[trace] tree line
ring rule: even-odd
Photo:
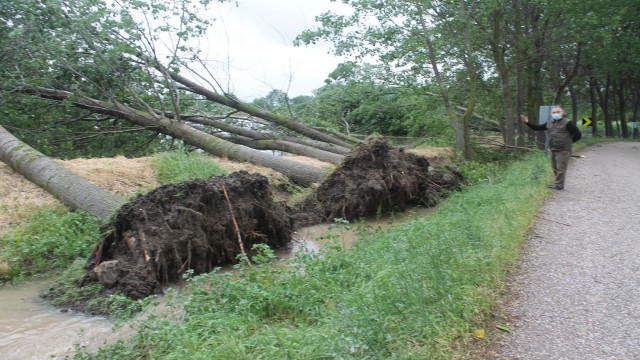
[[[447,138],[467,159],[473,158],[473,130],[498,130],[507,146],[523,146],[532,135],[518,120],[518,114],[525,113],[535,117],[540,104],[560,104],[571,110],[574,120],[587,115],[593,120],[593,135],[631,137],[638,132],[628,124],[637,121],[640,89],[639,43],[634,39],[640,28],[640,7],[635,1],[582,1],[504,0],[384,1],[354,0],[345,2],[354,10],[349,16],[327,12],[317,17],[317,26],[298,35],[297,46],[330,40],[337,55],[351,55],[354,60],[340,64],[311,96],[290,97],[278,89],[258,99],[239,99],[208,71],[196,40],[205,36],[214,17],[206,2],[157,0],[113,2],[82,0],[7,0],[0,3],[0,75],[2,79],[0,125],[44,154],[56,157],[142,155],[174,146],[176,139],[216,155],[271,166],[304,184],[315,181],[322,169],[304,167],[261,151],[274,150],[311,156],[335,164],[358,143],[355,133]]]

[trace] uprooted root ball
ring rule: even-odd
[[[373,138],[366,141],[346,156],[340,167],[333,172],[320,186],[315,193],[315,202],[321,209],[324,219],[344,218],[350,220],[365,216],[396,211],[402,211],[414,206],[433,206],[445,191],[452,189],[460,184],[460,179],[454,174],[433,172],[427,159],[390,146],[387,142],[380,138]]]
[[[275,249],[285,247],[289,244],[293,229],[284,207],[273,202],[267,178],[261,175],[241,171],[225,177],[213,177],[207,180],[196,180],[161,187],[124,205],[110,224],[105,228],[108,232],[99,243],[87,263],[88,274],[81,282],[85,284],[98,281],[112,291],[119,291],[132,298],[142,298],[161,291],[163,285],[179,281],[183,273],[190,269],[196,274],[209,272],[218,266],[237,262],[237,256],[241,253],[240,240],[247,253],[255,243],[264,243]]]

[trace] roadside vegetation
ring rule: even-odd
[[[447,359],[464,355],[465,350],[474,340],[473,331],[488,325],[489,313],[501,288],[507,271],[517,258],[518,249],[541,201],[548,192],[545,187],[550,174],[547,158],[540,152],[534,152],[519,161],[496,167],[491,176],[477,177],[475,185],[457,193],[441,204],[434,215],[413,220],[361,239],[350,251],[340,248],[340,227],[351,226],[336,218],[336,232],[325,236],[336,240],[317,253],[299,253],[293,260],[277,261],[270,249],[261,247],[253,259],[254,266],[238,265],[234,271],[216,272],[186,279],[187,284],[178,295],[170,290],[165,297],[167,311],[148,317],[137,325],[139,331],[132,338],[104,348],[94,354],[78,353],[77,358],[98,358],[126,359],[142,357],[159,358],[262,359],[303,358],[415,358]]]
[[[439,206],[436,214],[394,226],[389,230],[362,237],[353,249],[345,250],[340,247],[342,229],[360,226],[336,218],[334,229],[322,238],[334,240],[317,253],[301,253],[287,261],[277,260],[268,247],[259,247],[251,268],[241,263],[233,270],[185,278],[185,286],[179,293],[169,290],[164,298],[133,301],[117,294],[88,303],[85,312],[107,314],[114,320],[130,319],[142,310],[155,314],[135,322],[138,332],[131,338],[103,348],[93,354],[78,351],[77,358],[102,358],[125,359],[148,356],[163,358],[183,357],[280,359],[285,358],[449,358],[464,355],[469,347],[485,340],[473,336],[475,330],[484,329],[490,338],[491,331],[489,314],[501,289],[506,273],[517,258],[518,249],[540,203],[548,193],[545,186],[550,175],[547,157],[540,151],[523,154],[476,148],[477,161],[453,160],[452,164],[464,173],[470,186],[452,195]],[[44,296],[57,306],[65,307],[92,297],[102,289],[65,287],[81,276],[84,263],[100,233],[96,219],[83,213],[54,208],[40,210],[0,238],[0,258],[4,259],[3,281],[14,281],[55,271],[63,273]],[[187,180],[183,174],[201,178],[221,174],[222,170],[203,155],[158,154],[151,163],[162,184]],[[576,150],[601,139],[589,138],[577,144]],[[161,302],[167,307],[165,311],[151,310]]]
[[[87,257],[99,235],[99,226],[96,218],[82,211],[70,212],[62,207],[40,209],[29,215],[19,226],[15,226],[7,233],[0,237],[0,259],[4,259],[4,269],[0,273],[0,281],[14,281],[30,276],[45,274],[50,275],[51,271],[62,269],[68,266],[78,257]]]

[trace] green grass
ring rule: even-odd
[[[209,158],[211,157],[201,154],[192,152],[187,154],[183,152],[166,152],[155,155],[152,165],[156,174],[158,180],[162,185],[196,179],[206,179],[212,176],[220,176],[227,173]]]
[[[144,308],[144,306],[150,303],[151,298],[137,300],[133,300],[119,293],[106,295],[104,291],[104,287],[99,283],[95,283],[81,287],[76,286],[76,282],[82,279],[86,272],[84,268],[85,261],[76,261],[66,268],[47,289],[41,296],[47,300],[54,306],[62,308],[70,308],[79,310],[86,314],[108,315],[111,320],[122,321],[130,319]]]
[[[63,209],[43,209],[29,215],[19,227],[14,227],[10,231],[0,238],[0,259],[4,259],[8,267],[2,276],[0,280],[13,280],[37,274],[49,274],[53,271],[64,269],[78,257],[87,258],[99,236],[99,225],[96,218],[84,212],[69,212]]]
[[[433,216],[416,219],[360,240],[352,250],[342,250],[336,246],[329,246],[319,253],[299,255],[284,266],[275,267],[268,263],[252,267],[241,267],[238,273],[212,273],[190,279],[188,287],[169,305],[173,316],[148,318],[139,327],[139,332],[128,341],[101,349],[98,354],[79,354],[77,358],[249,359],[449,359],[464,355],[465,344],[470,341],[472,331],[484,324],[502,286],[508,269],[514,264],[519,247],[541,201],[548,192],[545,188],[550,175],[548,159],[538,152],[499,171],[493,179],[452,195]],[[262,259],[269,258],[269,252],[262,249]]]

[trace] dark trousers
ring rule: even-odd
[[[559,151],[555,151],[551,150],[551,159],[552,167],[554,174],[555,178],[554,183],[564,189],[565,178],[568,166],[569,161],[571,157],[571,150]]]

